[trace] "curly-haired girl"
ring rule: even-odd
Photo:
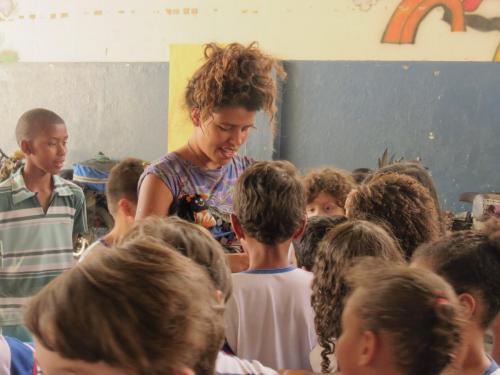
[[[422,246],[418,248],[413,256],[412,264],[419,267],[430,269],[448,281],[455,290],[461,303],[464,307],[466,321],[464,337],[464,346],[462,356],[455,364],[456,368],[454,374],[500,374],[500,369],[493,359],[486,354],[483,345],[486,331],[491,325],[500,312],[500,221],[491,221],[483,231],[459,231]],[[498,344],[499,335],[496,331],[495,344]]]
[[[379,222],[384,222],[392,232],[398,241],[405,254],[406,260],[410,259],[413,252],[420,244],[436,239],[441,233],[436,206],[428,190],[415,179],[409,176],[393,173],[374,176],[368,183],[358,186],[348,197],[346,201],[346,214],[350,218]]]
[[[136,218],[142,218],[153,215],[162,216],[176,214],[180,217],[204,226],[230,252],[239,251],[230,223],[230,215],[232,211],[232,193],[235,182],[240,175],[254,160],[237,155],[239,148],[245,143],[253,128],[257,111],[262,110],[267,113],[273,125],[276,113],[277,85],[275,76],[285,78],[285,73],[280,63],[275,59],[263,53],[255,43],[245,46],[235,43],[222,47],[212,43],[205,46],[205,62],[190,79],[185,92],[185,101],[195,130],[185,145],[167,155],[147,168],[139,183],[140,191]]]
[[[421,269],[412,269],[407,266],[380,263],[373,259],[365,259],[351,269],[347,276],[347,280],[352,292],[347,300],[342,317],[342,333],[338,340],[336,352],[342,375],[439,375],[453,360],[461,340],[462,328],[461,308],[453,290],[442,278],[429,271]]]
[[[389,233],[380,226],[367,221],[355,220],[341,224],[330,231],[325,237],[320,246],[313,271],[314,275],[313,284],[312,305],[315,312],[315,326],[318,337],[318,343],[322,349],[321,356],[321,371],[328,372],[335,369],[336,364],[331,362],[331,356],[335,351],[335,342],[341,333],[341,318],[344,305],[344,300],[349,291],[345,278],[345,272],[361,257],[375,257],[398,263],[404,263],[403,254],[396,241]],[[311,355],[311,365],[315,371],[320,371],[316,357],[316,348]]]

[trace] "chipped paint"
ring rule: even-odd
[[[100,16],[103,15],[103,11],[101,10],[96,10],[92,13],[96,16]]]
[[[67,12],[62,12],[64,13],[60,13],[60,17],[62,18],[66,18],[70,16],[69,15]]]

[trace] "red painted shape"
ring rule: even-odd
[[[481,5],[482,1],[483,0],[463,0],[463,6],[465,11],[468,12],[472,12],[474,11]]]

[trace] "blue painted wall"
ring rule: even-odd
[[[447,208],[457,210],[464,208],[458,201],[459,193],[466,191],[500,191],[500,63],[380,62],[311,62],[295,61],[286,63],[289,78],[284,90],[280,157],[290,160],[303,170],[316,166],[332,164],[348,170],[360,167],[376,167],[378,158],[386,147],[398,156],[407,159],[421,158],[434,177],[442,203]]]

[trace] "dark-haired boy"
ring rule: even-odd
[[[301,235],[306,219],[305,207],[306,203],[305,191],[298,177],[296,168],[288,162],[282,161],[256,162],[243,173],[237,183],[235,190],[232,220],[234,231],[249,255],[250,266],[248,271],[233,275],[233,295],[228,301],[225,314],[226,338],[231,349],[241,358],[258,360],[265,365],[275,369],[292,368],[310,369],[309,354],[316,343],[316,335],[314,325],[314,314],[310,304],[312,274],[303,270],[288,266],[288,251],[291,241]]]
[[[62,170],[66,156],[68,133],[63,119],[54,112],[39,108],[28,111],[21,116],[16,127],[16,136],[18,144],[25,156],[25,165],[0,185],[0,329],[4,335],[15,337],[24,341],[32,341],[29,335],[22,325],[22,316],[21,311],[28,298],[61,273],[73,265],[73,242],[77,235],[86,231],[86,215],[84,195],[78,186],[61,178],[57,174]]]
[[[308,219],[304,232],[299,241],[294,241],[294,249],[298,267],[310,272],[312,272],[316,256],[320,243],[328,231],[348,220],[345,216],[333,216],[324,215],[320,216],[314,216]]]

